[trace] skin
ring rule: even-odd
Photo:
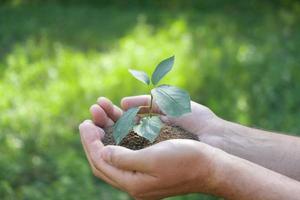
[[[260,152],[256,149],[252,149],[256,134],[254,132],[251,140],[247,140],[235,136],[244,129],[240,125],[232,124],[217,117],[207,108],[199,104],[192,102],[192,113],[176,119],[162,117],[165,122],[178,125],[199,136],[202,142],[186,140],[169,140],[138,151],[134,151],[118,146],[104,146],[101,141],[104,135],[103,128],[112,125],[122,114],[122,110],[115,106],[107,98],[100,98],[97,103],[90,108],[93,117],[93,121],[88,120],[82,123],[79,128],[83,145],[94,175],[102,179],[115,187],[127,192],[134,198],[140,200],[153,200],[176,195],[197,192],[215,195],[230,199],[300,199],[300,183],[292,179],[242,158],[231,154],[252,155],[251,151]],[[124,98],[121,104],[123,109],[138,106],[149,105],[149,96]],[[226,153],[226,144],[230,144],[228,137],[232,137],[233,144],[237,146],[237,139],[242,139],[240,147],[229,149],[232,154]],[[278,165],[274,162],[270,165],[278,170],[287,171],[290,166]],[[262,147],[260,154],[269,155],[273,151]],[[280,135],[281,143],[292,140]],[[272,135],[267,139],[271,144],[274,136],[270,133],[266,136]],[[257,142],[261,141],[259,136],[266,133],[257,133]],[[259,161],[264,158],[259,155],[248,158],[254,157]],[[290,174],[297,177],[297,169]],[[154,111],[159,112],[158,108],[154,105]],[[212,146],[223,147],[225,151]],[[248,147],[246,141],[251,141]],[[276,137],[274,144],[278,142]],[[271,157],[270,162],[275,158]],[[223,136],[225,141],[221,140]]]
[[[251,128],[227,121],[216,116],[209,108],[191,101],[192,112],[191,113],[178,118],[161,117],[167,123],[179,126],[188,131],[197,135],[202,142],[221,149],[231,154],[245,159],[292,178],[300,181],[300,138]],[[149,101],[149,96],[126,97],[124,98],[121,105],[126,110],[131,107],[134,107],[142,105],[148,105]],[[155,104],[155,111],[160,112]]]

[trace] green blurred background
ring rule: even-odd
[[[144,94],[147,90],[127,72],[128,68],[143,69],[150,73],[159,61],[171,55],[176,55],[175,68],[163,81],[184,88],[189,91],[193,100],[208,106],[218,115],[226,119],[238,122],[246,125],[300,135],[300,3],[292,0],[256,1],[216,0],[204,1],[188,0],[152,1],[126,0],[122,1],[96,0],[5,0],[0,2],[0,197],[5,200],[18,199],[30,200],[47,199],[75,199],[129,200],[130,197],[93,177],[79,141],[78,126],[81,121],[90,117],[88,108],[100,96],[107,96],[117,105],[123,96]],[[218,199],[218,198],[194,194],[169,199],[175,200]]]

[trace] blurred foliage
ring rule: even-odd
[[[146,1],[100,1],[100,3],[90,0],[83,3],[75,0],[59,1],[49,4],[34,4],[42,1],[6,0],[0,5],[0,163],[0,195],[3,200],[18,199],[108,199],[125,200],[130,199],[127,195],[112,188],[92,176],[78,137],[78,124],[89,116],[88,107],[95,102],[98,96],[107,96],[117,104],[123,96],[142,94],[148,91],[127,73],[128,68],[142,69],[151,72],[156,64],[164,58],[174,54],[176,58],[174,70],[165,78],[164,82],[184,88],[189,91],[193,100],[208,106],[221,117],[247,125],[300,135],[300,50],[300,3],[296,1],[239,1],[185,1]],[[212,199],[217,198],[200,195],[188,195],[169,199],[175,200]]]

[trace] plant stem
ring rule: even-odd
[[[150,91],[151,96],[150,105],[149,111],[150,117],[152,117],[152,113],[153,103],[153,96]]]

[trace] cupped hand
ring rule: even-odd
[[[165,123],[174,125],[179,126],[184,129],[198,136],[200,140],[205,140],[206,143],[207,136],[211,133],[222,132],[222,127],[225,121],[220,118],[213,113],[210,109],[202,105],[195,102],[191,101],[191,113],[186,114],[180,117],[174,118],[166,116],[162,116],[161,118]],[[122,114],[122,110],[118,107],[112,104],[110,100],[104,97],[100,97],[97,102],[97,104],[92,105],[90,109],[93,119],[94,123],[98,126],[102,128],[108,127],[113,125],[118,119]],[[121,106],[123,110],[127,110],[132,107],[140,107],[149,106],[150,102],[150,95],[142,95],[140,96],[135,96],[127,97],[123,98],[121,102]],[[154,102],[153,111],[163,115],[162,111],[158,107]],[[209,137],[210,140],[214,138]],[[211,143],[208,140],[207,143]]]
[[[224,156],[221,151],[203,143],[195,141],[178,139],[179,140],[168,140],[138,151],[134,151],[120,146],[103,146],[101,139],[103,136],[103,130],[98,127],[91,121],[87,120],[80,125],[80,130],[82,142],[94,174],[108,183],[122,190],[127,192],[134,198],[140,200],[154,200],[181,194],[192,193],[197,192],[213,194],[218,182],[217,179],[216,169],[220,167],[220,163]]]
[[[160,199],[164,197],[193,192],[199,192],[212,193],[212,188],[215,188],[215,179],[214,171],[216,163],[215,155],[218,150],[203,143],[189,140],[169,140],[138,151],[134,151],[118,146],[104,146],[101,141],[105,133],[102,128],[112,126],[121,115],[123,111],[106,98],[102,97],[98,99],[97,104],[91,106],[90,111],[92,115],[93,121],[87,120],[80,125],[81,138],[83,145],[94,175],[102,179],[113,186],[127,192],[137,199]],[[180,126],[185,129],[191,132],[199,135],[210,126],[211,126],[216,117],[209,109],[201,105],[192,102],[192,113],[186,115],[177,119],[164,117],[163,119],[169,123]],[[149,96],[125,97],[121,103],[123,109],[126,110],[133,107],[149,105]],[[162,113],[155,104],[154,106],[154,112]]]
[[[213,113],[210,109],[202,105],[195,102],[191,101],[191,113],[186,114],[180,117],[173,118],[166,116],[162,116],[161,118],[165,123],[178,126],[198,136],[200,140],[208,143],[215,142],[217,141],[210,141],[217,138],[206,137],[211,133],[221,132],[225,121],[220,118]],[[150,96],[146,95],[142,95],[140,96],[136,96],[126,97],[122,99],[121,103],[122,109],[126,110],[132,107],[147,106],[150,104]],[[153,107],[153,111],[158,113],[163,114],[156,104],[154,103]]]

